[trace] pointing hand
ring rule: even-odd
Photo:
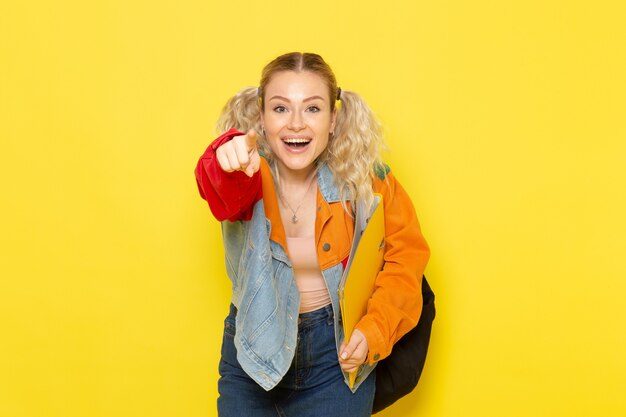
[[[242,171],[251,178],[260,168],[260,157],[257,146],[257,135],[255,130],[251,129],[244,135],[237,136],[220,146],[216,151],[216,156],[221,169],[227,172]]]

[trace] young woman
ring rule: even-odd
[[[370,109],[357,94],[339,89],[333,71],[319,55],[308,53],[290,53],[277,57],[264,68],[259,88],[245,88],[227,102],[217,126],[223,134],[213,142],[199,160],[195,173],[200,193],[222,225],[227,270],[233,292],[230,314],[226,318],[220,365],[218,411],[220,416],[370,416],[375,386],[375,363],[389,355],[394,343],[417,323],[421,310],[421,277],[430,255],[410,199],[378,154],[382,145],[381,130]],[[383,195],[385,219],[385,249],[383,270],[378,274],[366,315],[360,320],[350,339],[344,342],[337,291],[353,239],[355,207],[372,208],[375,192]],[[349,389],[348,372],[358,371],[355,387]]]

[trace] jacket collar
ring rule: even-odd
[[[262,184],[263,202],[265,214],[270,223],[270,239],[278,243],[286,250],[286,237],[278,206],[277,194],[272,177],[271,170],[265,158],[261,158],[261,165]],[[316,219],[316,240],[319,240],[319,236],[321,228],[329,219],[332,216],[329,204],[340,201],[339,191],[335,184],[331,170],[326,164],[321,164],[318,169],[317,176],[319,192],[318,193],[318,215]]]
[[[340,201],[339,191],[335,184],[332,173],[329,167],[325,164],[321,164],[318,169],[318,184],[320,192],[322,196],[327,203],[332,203]]]

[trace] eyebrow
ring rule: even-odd
[[[323,97],[316,95],[304,99],[303,102],[311,101],[312,100],[319,99],[323,101],[325,101],[325,99]],[[270,101],[276,99],[284,100],[285,101],[289,102],[291,101],[287,98],[279,95],[274,95],[276,96],[272,96],[268,101]]]

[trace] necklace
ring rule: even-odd
[[[312,176],[306,191],[303,195],[300,203],[295,210],[290,205],[285,199],[281,188],[279,188],[279,192],[278,194],[280,199],[289,209],[292,213],[291,222],[294,224],[298,223],[297,213],[300,208],[304,202],[305,197],[307,196],[310,190],[316,176],[315,177],[315,171]]]

